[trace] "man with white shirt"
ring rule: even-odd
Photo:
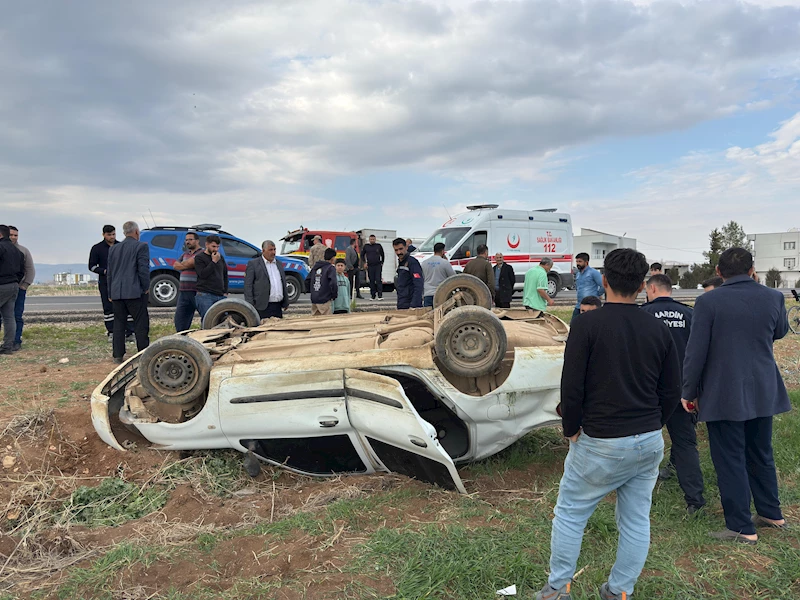
[[[272,240],[267,240],[262,243],[262,255],[248,262],[245,274],[244,289],[245,300],[255,307],[262,319],[273,317],[282,318],[282,312],[288,308],[289,303],[284,266],[276,258],[276,245]]]

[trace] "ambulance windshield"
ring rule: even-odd
[[[444,243],[446,252],[450,250],[470,231],[470,227],[442,228],[436,231],[422,244],[418,248],[417,252],[434,252],[433,248],[436,243]]]

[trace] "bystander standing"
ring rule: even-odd
[[[573,313],[573,318],[580,313],[580,308],[583,298],[590,296],[603,297],[604,291],[602,277],[600,272],[588,265],[590,258],[588,253],[583,252],[576,255],[576,264],[577,272],[575,275],[575,286],[577,294],[577,298]]]
[[[123,362],[125,353],[126,324],[130,315],[132,319],[137,348],[140,352],[149,346],[149,316],[147,307],[150,279],[149,265],[150,261],[149,245],[140,241],[140,231],[136,222],[129,221],[123,224],[123,232],[125,238],[121,243],[113,245],[108,249],[107,280],[109,298],[112,303],[114,317],[112,346],[114,360],[119,363]]]
[[[596,310],[602,307],[602,300],[596,296],[586,296],[581,300],[580,307],[580,314],[582,314]]]
[[[198,233],[190,231],[186,233],[184,243],[185,250],[178,261],[172,265],[179,273],[179,291],[174,321],[176,331],[180,332],[190,329],[194,315],[197,311],[196,294],[197,275],[195,269],[195,257],[204,250],[200,245],[200,239]]]
[[[424,280],[425,281],[423,270],[419,262],[407,252],[406,240],[397,237],[393,242],[393,248],[398,260],[398,265],[396,279],[397,309],[419,308],[423,306]]]
[[[334,265],[336,257],[336,252],[333,248],[328,248],[324,251],[323,259],[319,261],[313,266],[309,275],[310,281],[310,288],[312,307],[312,316],[323,315],[330,315],[332,312],[332,301],[337,298],[339,286],[336,269]]]
[[[116,238],[116,233],[114,225],[104,225],[102,229],[103,240],[92,246],[90,250],[88,266],[89,270],[98,275],[98,290],[100,294],[103,311],[103,318],[109,342],[113,342],[114,313],[113,306],[108,293],[107,273],[109,249],[120,242]],[[130,339],[133,335],[133,322],[129,315],[126,324],[126,339]]]
[[[553,265],[552,259],[548,257],[543,257],[540,261],[539,265],[528,270],[525,275],[523,293],[523,306],[527,309],[545,311],[548,306],[554,306],[554,301],[549,296],[547,292],[548,285],[547,276]]]
[[[338,292],[333,304],[333,314],[345,314],[350,313],[350,303],[351,299],[350,290],[350,282],[346,275],[346,263],[345,259],[338,258],[334,261],[337,275],[337,282]]]
[[[14,315],[16,326],[16,331],[13,346],[13,351],[17,351],[21,349],[22,343],[22,333],[24,325],[24,313],[27,290],[33,283],[35,279],[35,268],[31,253],[28,249],[18,243],[19,235],[19,229],[12,225],[8,225],[10,233],[10,240],[23,255],[24,259],[24,274],[22,279],[19,283],[19,288],[14,307]],[[0,315],[0,323],[2,323],[2,315]]]
[[[484,244],[480,244],[476,249],[477,256],[468,262],[463,271],[466,274],[474,276],[484,282],[490,291],[493,301],[496,293],[495,286],[495,276],[491,263],[488,258],[488,246]]]
[[[245,300],[256,308],[261,319],[273,318],[283,318],[283,312],[289,307],[289,300],[285,269],[282,263],[276,259],[276,244],[271,240],[265,240],[262,244],[262,255],[249,261],[246,268],[244,284],[244,292]]]
[[[311,266],[323,259],[325,251],[327,248],[323,242],[321,235],[316,235],[313,239],[313,244],[309,251],[308,259],[309,261],[309,265]]]
[[[368,243],[364,245],[361,254],[362,261],[366,267],[367,271],[369,287],[372,300],[383,300],[383,293],[382,272],[385,255],[382,245],[377,243],[375,234],[368,237]]]
[[[23,279],[25,271],[25,257],[11,241],[9,228],[5,225],[0,225],[0,314],[2,318],[3,340],[0,346],[0,354],[11,354],[14,350],[14,342],[16,335],[16,320],[14,316],[14,309],[20,283]]]
[[[708,292],[712,290],[721,286],[724,282],[722,278],[718,276],[714,276],[705,280],[701,284],[704,292]]]
[[[655,262],[650,265],[649,270],[649,276],[651,277],[655,275],[658,275],[663,273],[663,267],[661,263]]]
[[[356,243],[356,239],[352,238],[348,247],[345,251],[345,269],[347,277],[349,281],[350,289],[354,291],[356,299],[363,299],[358,282],[358,277],[360,266],[358,253],[355,248]]]
[[[219,251],[221,240],[217,234],[211,234],[206,237],[204,251],[196,254],[194,265],[197,277],[196,288],[196,304],[202,320],[209,309],[212,305],[227,296],[229,282],[226,261]]]
[[[437,288],[446,278],[456,275],[449,261],[444,256],[445,244],[438,242],[433,246],[434,255],[429,258],[421,264],[424,278],[423,301],[423,306],[428,307],[433,307],[433,299]]]
[[[494,278],[495,300],[495,305],[499,308],[509,308],[513,294],[516,281],[515,274],[512,267],[504,261],[504,255],[498,251],[495,256],[495,265],[493,269]]]

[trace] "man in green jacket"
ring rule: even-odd
[[[548,306],[553,306],[554,302],[547,293],[548,283],[548,274],[553,266],[553,260],[547,257],[543,257],[538,266],[528,270],[525,276],[523,292],[523,304],[526,309],[545,311]]]

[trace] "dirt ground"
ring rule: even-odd
[[[57,590],[69,581],[69,568],[89,566],[116,544],[127,542],[160,549],[151,559],[140,557],[114,584],[127,595],[113,596],[130,600],[150,597],[169,589],[190,589],[199,583],[222,591],[246,580],[293,582],[276,588],[274,597],[284,599],[344,597],[341,591],[363,583],[382,597],[394,593],[393,583],[385,573],[361,574],[347,571],[352,548],[381,527],[409,523],[448,524],[459,502],[455,495],[399,476],[385,475],[344,477],[330,480],[304,478],[278,469],[265,469],[253,480],[236,466],[224,494],[214,493],[212,476],[201,467],[209,454],[191,455],[152,450],[137,444],[124,453],[111,449],[98,438],[90,422],[89,399],[92,389],[115,367],[111,361],[91,352],[90,359],[61,364],[57,355],[33,349],[21,360],[1,364],[4,402],[0,403],[0,446],[3,463],[0,472],[0,596],[57,598]],[[170,493],[164,505],[151,514],[113,526],[87,527],[59,517],[72,494],[81,486],[94,486],[112,476],[144,488],[161,485]],[[513,469],[497,474],[466,470],[462,473],[472,500],[493,505],[500,514],[520,500],[537,502],[548,492],[566,446],[546,441],[541,451],[556,457],[538,469]],[[331,523],[315,524],[313,515],[340,499],[369,499],[378,492],[402,495],[403,502],[372,502],[368,518],[349,514]],[[788,385],[800,386],[800,335],[776,345],[778,363]],[[195,471],[177,478],[166,475],[174,464],[194,465]],[[214,552],[197,552],[205,535]],[[266,548],[264,532],[272,533]],[[235,466],[238,454],[227,458]]]

